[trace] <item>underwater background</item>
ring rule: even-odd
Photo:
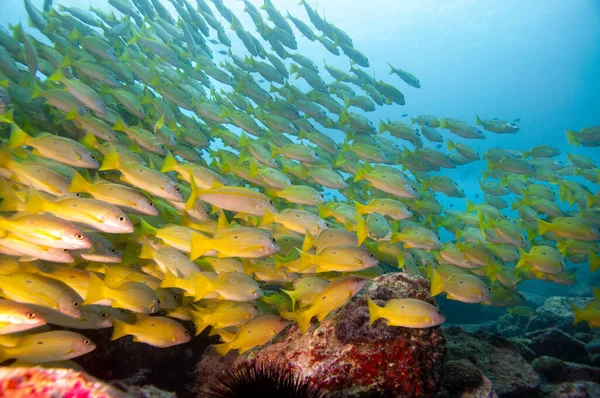
[[[293,325],[277,337],[277,342],[286,339],[288,345],[247,352],[237,359],[230,353],[222,358],[209,346],[219,341],[206,330],[198,337],[186,336],[171,347],[157,348],[141,327],[134,342],[97,330],[81,332],[95,342],[95,350],[74,360],[99,380],[113,380],[111,394],[148,394],[134,386],[152,384],[181,396],[254,396],[269,394],[270,389],[252,391],[252,384],[270,387],[281,372],[296,391],[291,396],[458,396],[550,396],[555,397],[600,396],[600,356],[598,291],[600,279],[589,259],[580,257],[578,262],[564,261],[565,274],[577,270],[575,283],[543,282],[544,274],[518,281],[518,291],[525,297],[514,314],[504,306],[480,305],[433,294],[428,283],[434,284],[425,264],[421,268],[421,282],[396,276],[399,268],[385,263],[386,274],[368,282],[361,293],[341,305],[318,327],[319,333],[302,333]],[[438,128],[444,137],[442,145],[423,139],[424,147],[447,153],[447,138],[463,143],[482,155],[495,148],[523,152],[537,146],[553,146],[561,152],[553,159],[569,165],[568,155],[582,155],[593,161],[597,172],[600,153],[596,137],[591,145],[570,145],[565,130],[577,131],[600,124],[600,2],[591,0],[477,1],[408,1],[376,0],[366,2],[328,0],[309,4],[323,17],[352,38],[353,46],[368,58],[370,66],[362,70],[401,89],[407,104],[378,106],[370,112],[351,110],[368,118],[378,130],[381,119],[411,123],[411,117],[425,114],[461,120],[474,127],[477,118],[513,122],[519,127],[515,134],[496,134],[486,131],[484,139],[468,140]],[[444,318],[434,325],[413,326],[376,323],[370,330],[369,314],[377,310],[366,302],[367,295],[381,306],[393,299],[417,298],[438,306]],[[435,199],[444,209],[468,213],[466,199],[477,204],[485,202],[481,183],[490,165],[483,159],[427,174],[449,176],[466,196],[454,198],[437,192]],[[334,81],[323,68],[324,63],[347,72],[351,65],[348,55],[332,55],[317,41],[309,40],[294,28],[297,52],[314,61],[327,84]],[[20,23],[26,33],[46,44],[52,43],[29,22],[29,15],[22,2],[3,0],[0,25],[5,31]],[[595,234],[598,227],[598,185],[579,176],[570,176],[593,196],[571,205],[562,200],[553,201],[563,213],[590,210]],[[86,376],[59,373],[59,365],[46,373],[25,373],[43,384],[49,380],[74,377],[95,395],[103,384]],[[271,0],[272,6],[285,16],[288,12],[314,29],[303,5],[293,0]],[[243,28],[260,39],[243,1],[231,0],[222,2],[242,22]],[[232,43],[230,52],[243,58],[249,53],[212,2],[208,2]],[[319,381],[317,368],[327,374],[346,371],[351,367],[369,375],[369,379]],[[93,7],[122,16],[106,1],[59,0],[52,7]],[[229,392],[204,390],[212,379],[243,380]],[[423,372],[390,376],[381,374],[380,367],[400,363]],[[420,82],[420,88],[411,87],[390,72],[389,64],[414,74]],[[347,139],[343,130],[312,123],[341,147]],[[229,147],[214,139],[198,152],[209,165],[215,151]],[[290,377],[286,362],[321,348],[310,364],[296,365]],[[502,197],[510,206],[501,213],[515,222],[523,217],[510,207],[520,196],[512,192]],[[231,60],[224,45],[211,43],[215,65]],[[324,201],[354,199],[341,190],[324,188]],[[272,302],[269,312],[300,324],[299,320]],[[363,356],[336,358],[348,345],[359,346]],[[573,306],[587,310],[585,321],[574,326]],[[305,93],[313,89],[306,81],[291,77],[287,80]],[[455,240],[453,233],[440,227],[441,244]],[[177,21],[176,0],[161,2]],[[278,211],[299,207],[292,201],[276,201]],[[212,79],[214,90],[237,91]],[[290,289],[291,279],[268,288],[279,293],[282,285]],[[388,136],[399,145],[414,150],[412,143]],[[395,354],[373,360],[379,348]],[[587,239],[597,257],[599,238]],[[415,356],[406,356],[408,340],[414,343]],[[333,358],[327,366],[315,365],[317,358]],[[240,136],[242,128],[224,123],[230,131]],[[149,132],[159,117],[144,121]],[[143,217],[131,218],[138,232]],[[215,374],[229,366],[239,372]],[[32,0],[31,4],[41,10],[44,2]],[[258,364],[278,363],[270,368],[254,367]],[[224,331],[220,340],[228,342],[231,337]],[[556,181],[545,181],[557,193]],[[38,71],[39,81],[48,83],[45,76]],[[3,207],[3,218],[14,214]],[[247,1],[259,8],[264,1]],[[190,331],[191,318],[182,321]],[[528,240],[543,239],[536,232]],[[267,92],[271,82],[260,82]],[[315,340],[317,334],[334,337]],[[6,142],[10,134],[5,130],[2,137]],[[16,377],[7,372],[0,379]],[[256,300],[249,296],[236,302]],[[183,110],[188,117],[196,112]],[[335,227],[349,229],[340,222]]]

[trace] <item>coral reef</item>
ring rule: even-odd
[[[590,381],[600,383],[600,368],[578,363],[563,361],[557,358],[548,356],[542,356],[534,360],[532,364],[537,372],[548,382],[553,383],[560,383],[568,381]]]
[[[393,298],[415,298],[434,303],[428,292],[428,282],[424,279],[400,273],[382,275],[366,284],[361,292],[343,307],[335,311],[319,324],[313,324],[307,333],[302,335],[296,325],[286,329],[268,345],[249,351],[234,360],[234,366],[250,363],[263,364],[270,367],[284,367],[292,371],[297,378],[309,380],[330,397],[353,396],[374,396],[429,397],[436,391],[441,377],[442,359],[445,349],[445,338],[440,328],[414,329],[387,326],[382,319],[369,326],[369,314],[367,306],[367,296],[379,304]],[[216,353],[210,351],[198,365],[198,391],[204,391],[230,361],[226,358],[220,361],[215,358]]]

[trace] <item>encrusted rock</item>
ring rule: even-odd
[[[589,382],[566,382],[558,385],[545,385],[544,387],[545,397],[552,398],[591,398],[600,397],[600,384]]]
[[[543,356],[545,355],[555,357],[567,361],[582,363],[588,363],[588,354],[584,343],[557,329],[548,329],[530,334],[531,340],[531,349],[535,352],[537,356]]]
[[[429,294],[428,282],[422,278],[409,276],[400,272],[381,276],[371,281],[347,305],[333,312],[319,324],[313,323],[306,334],[301,334],[296,325],[287,328],[269,344],[249,351],[233,361],[235,366],[245,363],[254,362],[268,366],[284,367],[291,370],[299,379],[308,379],[329,397],[368,396],[431,397],[436,390],[440,381],[445,339],[440,328],[414,329],[387,326],[382,319],[369,326],[369,313],[367,305],[367,296],[379,304],[393,298],[415,298],[434,303]],[[218,372],[215,368],[215,353],[209,351],[198,365],[198,392],[208,387]]]
[[[442,385],[451,393],[460,393],[477,388],[483,383],[483,375],[479,369],[469,361],[465,359],[448,361],[444,364],[443,371],[444,372]]]
[[[576,363],[563,361],[557,358],[547,356],[543,356],[533,360],[533,365],[536,371],[550,383],[559,383],[567,381],[585,381],[600,382],[600,368]]]
[[[447,328],[446,332],[448,349],[447,360],[461,359],[465,358],[472,362],[484,375],[492,381],[494,391],[501,397],[506,396],[517,397],[526,397],[534,395],[539,384],[539,377],[531,365],[524,359],[516,348],[508,340],[497,334],[490,334],[482,332],[468,333],[458,328]]]
[[[590,298],[562,297],[556,296],[548,298],[536,311],[536,315],[530,318],[524,330],[530,332],[553,327],[568,333],[579,331],[584,332],[589,332],[590,328],[585,321],[573,326],[574,316],[571,304],[582,308],[592,300]]]

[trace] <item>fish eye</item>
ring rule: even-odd
[[[75,192],[75,196],[79,198],[80,196],[81,198],[81,193],[77,192],[76,194]]]
[[[176,192],[181,192],[181,189],[177,186],[174,188]]]
[[[79,233],[75,235],[76,239],[80,240],[84,239],[84,235],[80,233]]]
[[[123,222],[125,221],[125,217],[123,216],[119,216],[117,219],[118,221]]]
[[[88,339],[84,339],[83,342],[84,345],[88,345],[90,344],[90,340]]]
[[[108,316],[105,312],[101,312],[100,314],[101,318],[106,318]]]
[[[103,102],[101,105],[101,108],[106,109],[107,108],[105,104]]]
[[[369,257],[372,258],[374,258],[374,254],[373,253],[369,253]]]
[[[109,248],[109,251],[112,253],[116,253],[117,251],[114,247],[110,247],[112,248]]]
[[[329,229],[330,225],[328,222],[327,222],[325,222],[326,227],[328,227]]]
[[[96,160],[96,159],[95,155],[91,154],[90,153],[90,158],[94,160]]]
[[[269,204],[274,205],[274,204],[273,200],[269,199]]]
[[[151,207],[155,207],[155,205],[153,201],[148,201],[148,205]]]
[[[161,300],[159,299],[157,299],[157,304],[160,304],[161,302]]]
[[[276,239],[275,238],[271,238],[271,242],[274,244],[276,244]]]
[[[74,307],[79,307],[79,302],[77,301],[75,301],[72,303]]]
[[[207,209],[206,211],[206,215],[210,215],[210,213]]]
[[[67,249],[63,249],[61,250],[65,253],[69,253],[69,250]]]
[[[28,312],[26,315],[27,318],[29,319],[33,319],[37,317],[37,315],[36,314],[32,312]]]
[[[354,280],[356,282],[360,282],[361,280],[361,278],[355,277]]]
[[[189,333],[187,329],[185,329],[184,332],[185,335],[188,335]]]

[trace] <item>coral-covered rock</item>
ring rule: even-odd
[[[575,305],[582,308],[591,301],[591,298],[586,298],[564,297],[553,296],[548,298],[536,311],[536,315],[530,318],[524,330],[528,332],[549,328],[551,327],[559,329],[567,333],[570,333],[578,331],[583,332],[589,332],[590,327],[584,322],[573,326],[574,316],[571,304]]]
[[[54,397],[125,398],[127,394],[80,371],[69,369],[43,368],[39,367],[21,368],[5,368],[0,368],[0,396],[15,398],[37,398]]]
[[[468,390],[472,390],[480,386],[483,382],[483,375],[479,369],[469,361],[465,359],[453,360],[445,362],[443,369],[443,379],[442,383],[443,387],[451,393],[461,393]]]
[[[600,337],[596,337],[587,343],[585,347],[588,352],[594,354],[600,354]]]
[[[589,382],[567,382],[554,385],[550,384],[543,387],[544,396],[550,398],[591,398],[600,397],[600,384]]]
[[[468,333],[458,328],[447,328],[446,332],[448,349],[447,360],[460,359],[468,359],[492,381],[494,391],[500,396],[518,396],[527,397],[535,393],[539,383],[539,377],[531,365],[524,359],[516,348],[508,340],[497,334],[489,334],[484,332]]]
[[[509,340],[513,345],[519,352],[527,362],[531,363],[535,359],[536,355],[534,351],[530,348],[531,340],[522,338],[510,338]]]
[[[473,389],[465,391],[459,395],[459,398],[498,398],[498,396],[494,390],[493,391],[493,386],[491,381],[487,377],[483,376],[483,381],[481,385]]]
[[[536,371],[550,383],[559,383],[567,381],[585,381],[600,382],[600,368],[572,362],[563,361],[557,358],[547,356],[543,356],[533,360],[533,365]]]
[[[307,334],[301,334],[296,325],[287,328],[269,344],[246,352],[235,360],[233,366],[242,366],[246,364],[262,364],[273,367],[285,368],[293,372],[296,378],[310,381],[329,397],[354,396],[373,396],[428,397],[433,395],[440,380],[445,341],[441,328],[415,329],[387,326],[384,320],[378,320],[370,327],[367,296],[380,305],[385,301],[394,298],[415,298],[434,303],[429,294],[428,282],[424,278],[412,277],[402,273],[394,273],[381,276],[371,281],[345,306],[333,312],[319,324],[313,323]],[[211,349],[198,365],[198,391],[206,390],[218,374],[218,361]]]
[[[535,352],[537,356],[552,356],[567,361],[582,363],[586,363],[589,361],[587,351],[584,343],[557,329],[549,329],[536,332],[530,334],[531,342],[531,349]]]
[[[0,397],[13,398],[44,398],[53,397],[76,398],[176,398],[177,396],[173,393],[161,390],[151,385],[147,385],[142,387],[132,386],[119,382],[112,385],[99,380],[82,371],[72,369],[33,367],[0,367]]]

